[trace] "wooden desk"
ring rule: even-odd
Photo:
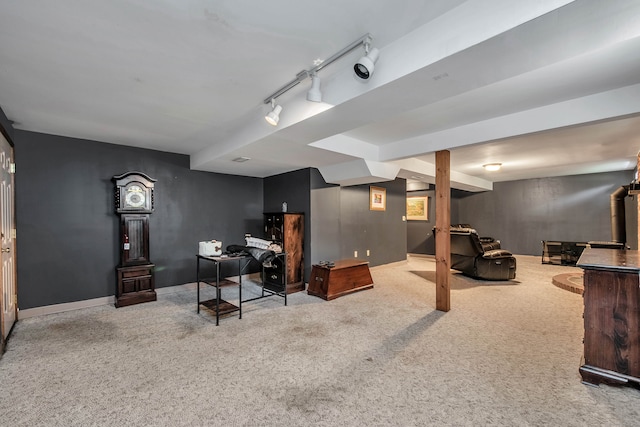
[[[330,300],[355,292],[367,289],[373,288],[373,281],[368,266],[368,262],[356,260],[339,260],[334,263],[334,267],[330,267],[322,265],[313,265],[309,282],[308,294],[320,297],[326,300]]]
[[[595,385],[600,383],[625,384],[629,382],[640,383],[640,253],[636,251],[614,249],[586,248],[576,265],[584,269],[584,359],[579,369],[584,383]]]

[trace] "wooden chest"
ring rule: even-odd
[[[322,298],[326,300],[330,300],[355,292],[367,289],[373,288],[373,281],[368,266],[368,262],[356,260],[340,260],[335,262],[335,266],[331,267],[320,265],[313,265],[309,282],[308,294]]]

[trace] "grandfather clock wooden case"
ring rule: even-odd
[[[157,300],[154,278],[154,264],[150,263],[149,252],[149,216],[154,210],[154,184],[156,180],[140,172],[129,172],[113,177],[115,184],[115,203],[116,211],[120,216],[120,263],[116,269],[117,274],[116,307],[120,307]]]

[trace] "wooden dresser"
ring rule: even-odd
[[[584,269],[584,359],[579,370],[584,383],[595,385],[600,383],[625,384],[629,382],[640,383],[640,253],[636,251],[614,249],[586,248],[576,265]]]

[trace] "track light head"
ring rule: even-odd
[[[268,113],[265,115],[265,119],[269,124],[273,126],[277,126],[279,121],[279,115],[283,108],[279,105],[275,105],[275,101],[273,99],[272,102],[273,110]]]
[[[377,48],[373,48],[369,52],[367,44],[366,48],[367,54],[359,59],[354,66],[354,70],[357,76],[362,79],[365,80],[369,79],[372,74],[373,74],[374,68],[379,56],[379,51]]]
[[[321,80],[319,76],[315,72],[311,76],[312,82],[310,90],[307,93],[307,100],[314,102],[322,102],[322,93],[320,89]]]

